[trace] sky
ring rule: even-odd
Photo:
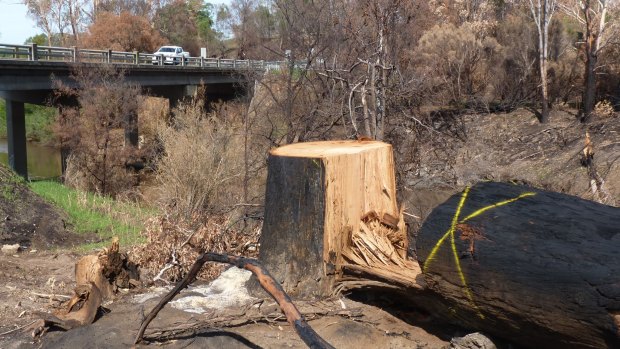
[[[0,43],[11,44],[23,44],[26,39],[42,32],[41,30],[37,29],[34,21],[27,16],[27,7],[19,0],[0,0]]]
[[[42,30],[38,29],[35,23],[27,14],[27,9],[21,0],[0,0],[0,43],[7,44],[23,44],[26,39],[32,36],[42,33]],[[231,0],[207,0],[207,2],[214,4],[229,4]]]

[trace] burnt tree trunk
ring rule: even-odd
[[[399,217],[400,212],[396,200],[395,179],[391,144],[373,141],[329,141],[290,144],[271,151],[268,160],[268,173],[265,204],[265,217],[261,238],[260,261],[283,286],[284,290],[292,296],[302,297],[331,295],[336,279],[346,262],[342,252],[348,244],[352,233],[360,230],[361,218],[369,211],[380,213],[382,217]]]
[[[498,183],[481,183],[437,207],[426,220],[417,238],[417,252],[428,290],[440,297],[433,302],[427,302],[426,306],[438,315],[466,327],[487,332],[533,348],[620,348],[620,209],[599,204],[563,194],[541,191],[521,186]]]

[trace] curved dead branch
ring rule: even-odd
[[[305,320],[290,298],[282,288],[262,265],[255,259],[212,253],[203,253],[192,266],[188,273],[169,293],[164,296],[143,321],[139,331],[134,342],[136,344],[142,341],[145,330],[151,321],[157,316],[158,312],[182,290],[188,286],[195,278],[200,269],[206,262],[211,261],[230,264],[249,271],[255,275],[263,289],[271,295],[281,308],[288,321],[295,330],[301,339],[311,348],[322,349],[324,348],[329,349],[333,347],[316,333]]]

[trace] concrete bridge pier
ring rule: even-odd
[[[133,147],[138,147],[139,138],[138,121],[138,116],[136,112],[127,113],[124,117],[124,129],[125,143]]]
[[[18,174],[28,180],[27,159],[26,137],[25,122],[25,111],[24,104],[25,103],[7,99],[6,102],[7,139],[8,145],[8,159],[10,167]]]

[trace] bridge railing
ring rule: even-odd
[[[68,48],[62,47],[44,46],[40,46],[36,44],[22,45],[4,44],[0,43],[0,60],[50,61],[67,62],[105,63],[112,64],[147,65],[163,65],[163,61],[161,57],[153,54],[134,52],[125,52],[109,50],[104,50],[82,49],[75,47]],[[258,70],[279,70],[282,65],[282,62],[269,62],[253,60],[242,60],[198,57],[189,57],[178,60],[175,64],[186,66],[205,68],[224,69],[234,69],[243,70],[247,69]]]

